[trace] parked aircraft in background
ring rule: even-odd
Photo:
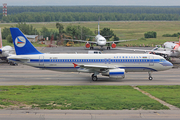
[[[174,64],[180,64],[180,40],[179,38],[179,43],[169,42],[165,42],[162,46],[158,45],[156,45],[156,47],[151,50],[136,49],[120,48],[116,48],[119,49],[126,50],[139,51],[143,51],[149,54],[154,54],[159,55],[163,57],[167,60],[173,63]]]
[[[94,49],[93,44],[97,44],[96,45],[101,47],[102,49],[104,45],[105,47],[107,43],[108,44],[107,49],[110,49],[112,46],[112,48],[116,48],[116,43],[123,42],[131,41],[136,40],[138,39],[125,40],[113,41],[111,41],[107,42],[106,38],[101,35],[100,34],[99,21],[98,24],[98,35],[92,37],[95,37],[95,41],[91,41],[79,40],[65,39],[63,40],[66,40],[77,41],[86,43],[85,47],[87,48]]]
[[[50,70],[68,72],[75,72],[92,73],[92,79],[93,81],[97,81],[97,75],[100,74],[104,76],[107,76],[111,78],[124,78],[125,76],[125,72],[148,72],[149,74],[149,80],[152,80],[151,72],[157,71],[161,71],[171,69],[173,66],[170,62],[166,61],[163,57],[155,55],[147,54],[44,54],[38,51],[29,41],[18,28],[10,28],[11,33],[16,53],[16,55],[7,57],[11,61],[12,61],[21,63],[38,68],[46,69]]]
[[[172,42],[166,42],[163,44],[164,48],[168,48],[173,50],[172,51],[179,53],[176,55],[175,53],[174,57],[178,57],[176,56],[180,57],[180,39],[179,37],[179,42],[178,43]]]
[[[147,53],[153,54],[160,55],[167,59],[169,58],[167,57],[178,57],[176,58],[180,57],[180,37],[179,39],[179,43],[171,42],[165,42],[162,46],[158,45],[156,45],[156,47],[151,50],[136,49],[132,49],[118,48],[119,49],[127,50],[140,51],[149,52]]]
[[[1,29],[0,27],[0,59],[3,60],[7,60],[7,57],[11,54],[12,54],[14,50],[13,49],[11,46],[4,46],[3,48],[2,42]]]
[[[180,51],[168,48],[160,47],[161,46],[157,46],[151,50],[138,49],[134,49],[122,48],[115,48],[117,49],[124,50],[139,51],[143,51],[149,54],[154,54],[159,55],[167,59],[170,57],[180,57]]]

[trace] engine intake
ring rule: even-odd
[[[116,46],[116,44],[114,43],[110,46],[113,48],[117,47]]]
[[[85,46],[87,47],[85,48],[88,48],[90,47],[90,44],[88,43],[87,42]]]

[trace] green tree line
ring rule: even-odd
[[[57,30],[47,29],[44,25],[40,31],[39,31],[31,25],[29,25],[25,23],[19,23],[14,26],[10,26],[13,27],[18,27],[24,34],[29,35],[35,35],[33,34],[39,35],[43,35],[44,38],[49,37],[50,39],[53,34],[54,40],[59,40],[63,38],[70,39],[79,39],[86,40],[88,38],[89,40],[93,40],[91,39],[93,38],[88,36],[95,36],[95,33],[88,28],[83,26],[69,24],[66,28],[65,30],[64,27],[62,24],[58,23],[56,23],[56,26],[53,26],[57,28]],[[101,30],[101,34],[105,36],[109,36],[110,39],[113,35],[114,36],[114,40],[119,40],[119,39],[110,28],[105,28]],[[12,39],[10,31],[10,29],[5,27],[2,31],[2,38],[7,40],[8,42],[12,43]]]
[[[26,12],[67,12],[84,12],[101,13],[125,13],[141,14],[145,13],[150,14],[180,14],[180,6],[8,6],[8,14],[16,14]],[[2,7],[0,7],[1,11],[2,9]]]
[[[90,12],[86,13],[87,12],[82,13],[78,12],[66,12],[68,13],[60,12],[56,13],[50,12],[42,12],[44,13],[39,12],[35,13],[31,12],[32,13],[27,12],[29,13],[22,13],[9,15],[6,17],[0,17],[1,22],[55,22],[60,21],[64,22],[69,21],[97,21],[100,16],[100,18],[101,21],[137,21],[141,20],[145,21],[147,20],[151,21],[157,20],[155,21],[161,20],[174,21],[180,20],[180,15],[178,14],[145,14],[147,13],[141,14],[137,14],[129,13],[125,14],[121,13],[94,13]],[[0,15],[2,15],[1,13]]]

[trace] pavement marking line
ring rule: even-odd
[[[167,103],[164,101],[160,99],[155,97],[156,96],[153,96],[149,93],[146,92],[142,90],[136,86],[132,86],[133,88],[137,90],[151,98],[157,101],[165,106],[166,106],[171,110],[180,110],[179,108],[168,103]]]

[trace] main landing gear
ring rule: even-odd
[[[149,80],[153,80],[153,77],[151,76],[151,72],[148,72],[149,76]]]
[[[95,74],[92,74],[92,81],[97,81],[98,80],[96,72]]]
[[[95,49],[92,47],[90,47],[90,49]]]
[[[108,43],[107,51],[109,49],[110,51],[110,44]]]
[[[109,49],[110,51],[110,47],[108,45],[107,50]]]

